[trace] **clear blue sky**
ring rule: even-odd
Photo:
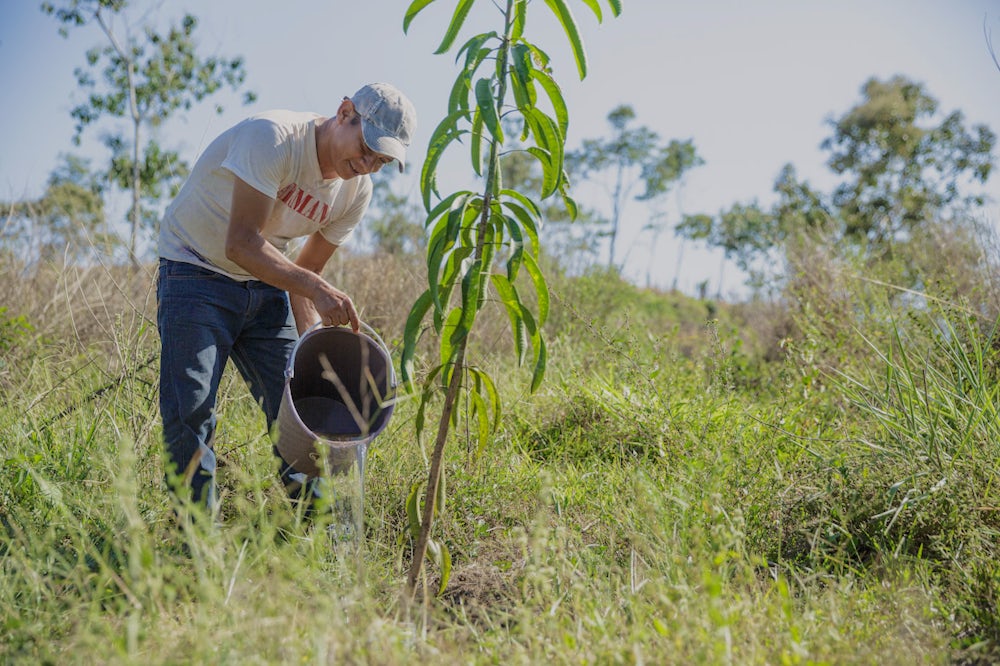
[[[712,0],[625,0],[622,17],[599,24],[582,2],[571,0],[587,46],[592,71],[579,83],[564,37],[540,0],[532,1],[526,35],[550,54],[571,111],[570,146],[607,133],[606,115],[616,104],[632,104],[639,123],[656,130],[664,140],[691,138],[707,164],[691,172],[664,211],[676,221],[680,211],[714,213],[738,201],[770,201],[772,184],[781,167],[790,162],[815,186],[825,190],[833,182],[818,144],[830,134],[826,121],[860,101],[860,87],[867,78],[902,74],[923,83],[945,112],[961,109],[970,123],[985,123],[1000,133],[1000,74],[990,57],[983,32],[984,19],[1000,49],[1000,0]],[[432,55],[442,35],[455,0],[439,0],[416,19],[405,36],[400,25],[409,0],[287,0],[280,2],[237,0],[143,1],[127,11],[130,22],[165,26],[188,10],[198,17],[201,53],[245,57],[249,87],[260,95],[254,107],[241,107],[236,96],[220,95],[226,113],[216,117],[207,106],[167,122],[158,138],[191,161],[215,134],[250,112],[279,107],[327,113],[366,81],[393,81],[413,99],[421,120],[411,153],[411,174],[421,162],[429,135],[444,113],[447,94],[456,72],[452,57]],[[0,126],[0,200],[39,195],[61,152],[103,156],[94,131],[79,149],[70,144],[74,127],[68,111],[83,98],[72,75],[89,47],[105,43],[96,25],[71,30],[69,40],[58,36],[56,20],[40,13],[38,0],[6,0],[0,7],[0,90],[5,98]],[[667,285],[676,273],[677,242],[665,234],[651,259],[648,246],[633,236],[649,211],[630,203],[621,248],[633,247],[631,275],[644,282],[648,266],[655,267],[654,280]],[[719,281],[719,255],[687,248],[678,284],[688,292],[701,280]],[[490,1],[481,0],[464,33],[498,27]],[[986,192],[1000,202],[1000,176],[996,174]],[[441,174],[442,192],[466,185]],[[990,223],[1000,223],[1000,210],[995,203],[986,211]],[[740,282],[732,267],[726,269],[726,288]]]

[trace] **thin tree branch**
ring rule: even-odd
[[[988,27],[987,16],[984,15],[983,27],[985,40],[986,40],[987,47],[993,61],[999,72],[1000,70],[1000,62],[992,43],[991,32]]]

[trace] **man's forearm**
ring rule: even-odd
[[[296,324],[297,329],[300,335],[312,326],[320,322],[321,318],[312,301],[305,297],[295,294],[289,293],[289,297],[291,308]]]
[[[300,296],[311,300],[321,287],[322,278],[314,272],[297,265],[268,243],[258,234],[253,234],[246,238],[233,239],[227,243],[226,256],[261,281],[288,292],[292,295]]]

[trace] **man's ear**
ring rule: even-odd
[[[350,99],[345,97],[338,108],[337,115],[339,120],[343,123],[349,122],[355,112],[355,108],[353,103]]]

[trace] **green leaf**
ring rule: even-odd
[[[521,226],[521,228],[527,235],[531,244],[530,249],[531,253],[537,258],[540,253],[540,245],[537,226],[534,217],[526,210],[518,204],[510,201],[504,201],[503,205],[511,211],[517,219]],[[510,275],[511,279],[514,279],[515,275]]]
[[[617,17],[621,15],[622,9],[622,5],[621,0],[608,0],[609,7],[612,9],[613,16]]]
[[[482,78],[477,81],[475,89],[477,103],[482,114],[486,126],[496,143],[502,144],[504,140],[504,136],[497,113],[496,102],[493,97],[490,79]]]
[[[448,115],[438,126],[432,136],[421,173],[420,186],[423,197],[423,203],[426,210],[431,210],[430,198],[432,194],[438,194],[436,183],[436,175],[437,165],[441,158],[446,147],[453,141],[468,132],[457,129],[457,119],[468,115],[467,111],[459,110]]]
[[[483,138],[482,134],[483,126],[483,116],[479,109],[474,112],[471,134],[471,143],[470,150],[473,169],[478,176],[482,176],[483,159],[482,152],[482,146]]]
[[[526,329],[522,315],[523,307],[515,288],[508,278],[500,274],[491,274],[491,280],[506,310],[512,326],[512,333],[519,365],[523,363],[526,351],[527,343]]]
[[[469,110],[469,94],[472,89],[472,77],[480,65],[494,50],[483,48],[468,54],[465,67],[458,75],[449,96],[449,112],[461,109]]]
[[[430,397],[430,395],[426,390],[420,394],[420,401],[415,418],[415,434],[418,445],[423,432],[425,424],[425,409]]]
[[[494,49],[476,46],[468,51],[464,67],[453,85],[449,98],[449,111],[452,112],[461,109],[469,110],[469,94],[472,89],[471,81],[474,74],[485,59],[492,53]],[[478,35],[470,40],[466,45],[473,46],[484,42],[488,39],[496,36],[495,31],[484,35]]]
[[[449,256],[441,275],[440,283],[442,287],[452,287],[461,281],[460,277],[464,275],[471,261],[470,257],[474,252],[476,248],[469,246],[458,246],[454,250]]]
[[[525,149],[538,160],[542,167],[543,176],[542,191],[542,197],[544,198],[556,190],[558,183],[558,178],[552,164],[552,159],[551,154],[546,150],[533,145]]]
[[[477,198],[472,197],[465,205],[463,209],[454,209],[448,218],[447,232],[450,254],[439,276],[433,276],[432,287],[438,291],[434,292],[438,307],[435,311],[434,327],[440,335],[444,323],[443,310],[449,304],[451,292],[471,265],[470,255],[476,250],[471,238],[473,221],[478,217],[482,202]]]
[[[560,132],[560,139],[564,143],[567,135],[569,121],[567,107],[560,88],[553,78],[547,73],[541,70],[532,70],[531,74],[534,79],[539,82],[546,93],[552,105]]]
[[[437,206],[429,212],[425,225],[428,226],[436,219],[446,211],[450,210],[459,197],[472,197],[473,193],[468,190],[460,190],[450,195],[446,198],[439,202]],[[461,206],[467,205],[465,200],[458,205]]]
[[[501,400],[495,384],[489,374],[478,368],[470,367],[469,371],[475,378],[477,382],[477,390],[481,394],[484,389],[489,400],[493,415],[491,432],[495,433],[499,426],[502,410]]]
[[[408,525],[410,536],[415,540],[419,538],[421,525],[419,492],[423,482],[417,481],[411,486],[411,490],[407,497],[406,506],[408,521]]]
[[[448,107],[449,113],[455,113],[461,111],[468,113],[469,108],[468,99],[468,95],[471,88],[469,78],[463,70],[456,79],[450,93]]]
[[[405,385],[412,391],[413,371],[413,360],[422,322],[433,301],[429,288],[419,296],[408,315],[404,330],[404,344],[400,362],[402,378]]]
[[[460,48],[456,54],[455,62],[457,63],[462,54],[467,52],[466,59],[465,70],[468,71],[473,60],[476,58],[481,62],[482,58],[477,55],[482,49],[484,44],[491,39],[500,37],[494,30],[488,33],[483,33],[475,35],[471,38]],[[492,49],[484,49],[488,52]]]
[[[495,50],[487,47],[483,47],[474,52],[470,52],[467,56],[466,61],[462,75],[466,77],[470,83],[473,75],[476,72],[481,64]]]
[[[425,422],[425,412],[426,408],[434,394],[435,380],[438,375],[442,370],[442,366],[435,366],[428,374],[424,381],[420,396],[420,401],[415,419],[415,431],[418,441],[423,431]]]
[[[524,42],[532,52],[534,61],[539,68],[547,68],[550,61],[551,60],[547,53],[532,43]]]
[[[476,259],[462,278],[462,317],[452,333],[453,339],[452,344],[456,344],[468,334],[472,327],[479,309],[478,305],[479,285],[483,275],[483,264],[481,259]]]
[[[507,272],[507,278],[513,282],[517,277],[522,262],[524,251],[524,246],[522,230],[516,219],[509,216],[504,216],[510,238],[510,255],[506,264]]]
[[[456,227],[459,234],[458,240],[461,245],[471,247],[476,246],[475,235],[476,223],[482,210],[482,201],[477,199],[474,206],[469,206],[461,218],[460,223],[460,229]]]
[[[564,0],[544,0],[556,16],[562,26],[569,40],[575,59],[580,79],[585,79],[587,72],[587,59],[583,43],[575,20],[571,11]]]
[[[597,18],[598,22],[602,22],[603,18],[602,11],[599,4],[598,0],[582,0],[594,13]]]
[[[531,51],[527,45],[520,43],[513,46],[511,50],[510,60],[513,74],[511,81],[516,104],[522,111],[533,107],[536,102],[536,95],[531,75],[533,68],[531,62]]]
[[[531,313],[525,306],[521,303],[522,312],[521,312],[527,331],[533,340],[538,333],[539,330]]]
[[[417,14],[429,5],[436,0],[414,0],[406,11],[403,23],[403,31],[406,33],[410,24]]]
[[[539,267],[531,253],[524,256],[524,264],[527,271],[533,282],[537,298],[538,306],[538,327],[543,326],[548,316],[550,305],[550,296],[548,287]]]
[[[436,310],[440,311],[443,307],[438,292],[440,274],[442,265],[448,252],[455,243],[449,231],[450,221],[454,211],[446,217],[442,217],[436,224],[429,239],[426,259],[428,274],[429,291]]]
[[[451,310],[446,319],[442,328],[442,333],[440,337],[439,357],[442,365],[449,365],[453,360],[457,351],[457,345],[465,336],[469,330],[459,328],[462,321],[463,313],[462,308],[456,307]]]
[[[447,31],[435,54],[441,54],[448,51],[458,34],[475,0],[459,0]]]
[[[461,282],[460,278],[471,262],[470,258],[474,251],[473,247],[462,246],[455,249],[449,256],[441,277],[438,293],[439,302],[445,307],[450,303],[451,294],[455,286]],[[440,334],[444,323],[443,311],[435,311],[435,331]]]
[[[567,192],[567,188],[560,188],[560,194],[571,221],[576,221],[578,214],[578,207],[576,201]],[[564,178],[563,182],[567,183],[568,179]]]
[[[544,340],[539,329],[536,335],[533,336],[532,341],[534,347],[536,351],[535,358],[535,365],[531,383],[530,392],[534,393],[541,384],[543,380],[547,363],[547,354]]]
[[[439,595],[443,594],[447,587],[450,577],[452,569],[452,562],[450,552],[445,544],[434,540],[428,540],[427,551],[428,557],[441,569],[441,579],[437,593]]]
[[[526,12],[527,0],[515,0],[513,10],[513,18],[511,30],[509,38],[511,42],[515,42],[521,38],[524,28],[526,20]]]
[[[540,209],[534,201],[518,191],[510,189],[505,189],[500,192],[500,196],[506,196],[516,200],[525,208],[527,209],[534,218],[541,219],[541,214]]]
[[[532,147],[537,147],[544,151],[547,156],[547,163],[551,166],[551,154],[552,150],[549,145],[550,141],[555,135],[546,133],[544,128],[539,125],[539,117],[546,115],[534,108],[522,110],[525,126],[529,128],[530,134],[534,136],[536,145],[528,148],[529,153]],[[543,168],[548,165],[542,164]]]
[[[470,409],[477,424],[477,438],[478,442],[477,451],[477,457],[481,455],[488,443],[491,431],[491,425],[486,403],[477,391],[472,391]]]
[[[435,225],[427,244],[427,278],[436,311],[440,313],[443,308],[447,303],[447,291],[442,293],[438,291],[439,280],[442,273],[442,265],[446,256],[456,244],[459,228],[463,225],[466,218],[475,217],[478,199],[470,192],[466,192],[457,197],[453,196],[444,201],[450,201],[448,216],[442,216]],[[435,328],[439,328],[439,323],[435,323]],[[440,204],[435,210],[441,208]]]
[[[525,121],[530,125],[540,147],[548,153],[548,163],[543,162],[543,189],[541,197],[546,198],[555,192],[562,180],[564,155],[564,143],[555,122],[546,114],[537,108],[533,108],[524,115]]]
[[[440,146],[439,150],[456,139],[462,134],[458,127],[458,120],[464,118],[468,118],[470,112],[466,109],[459,109],[448,114],[437,126],[431,136],[429,143],[431,148]]]
[[[491,166],[493,175],[492,186],[489,193],[494,199],[503,187],[503,172],[500,165],[501,155],[501,150],[491,150]]]
[[[485,302],[487,294],[488,281],[482,276],[489,273],[499,244],[502,240],[502,229],[504,225],[502,216],[499,221],[492,215],[490,221],[481,232],[485,234],[480,260],[482,265],[481,274],[479,279],[476,303],[477,310],[482,308]]]

